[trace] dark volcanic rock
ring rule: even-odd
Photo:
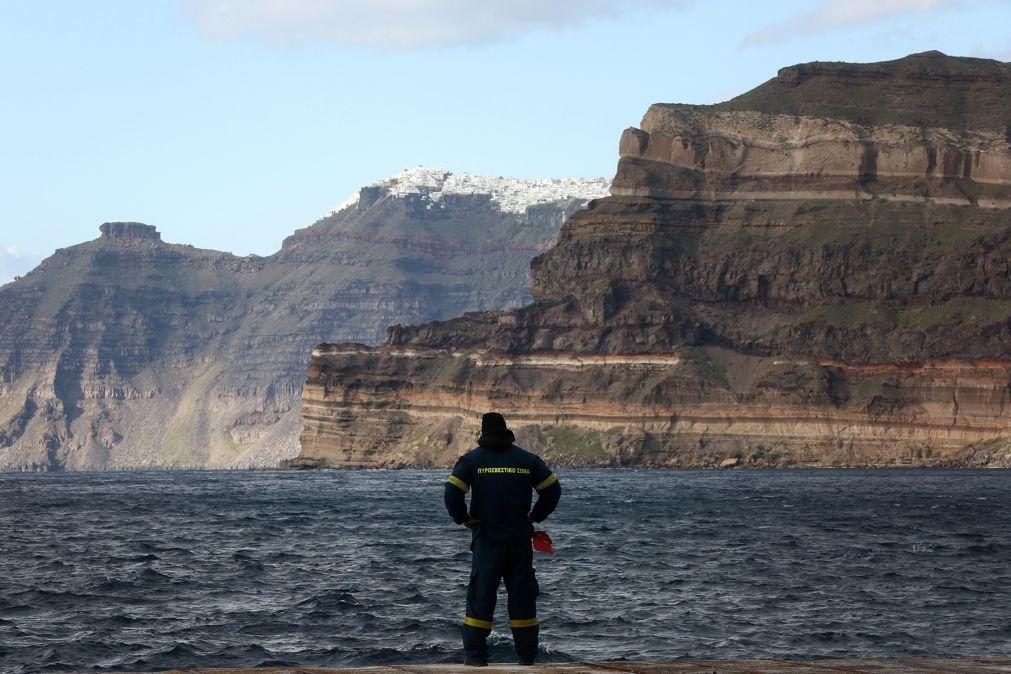
[[[785,114],[840,119],[866,125],[897,124],[921,127],[940,127],[959,130],[968,128],[1002,131],[1011,126],[1011,64],[981,58],[954,58],[937,51],[929,51],[893,61],[868,64],[856,64],[840,62],[814,62],[783,68],[775,78],[736,98],[710,107],[722,111],[754,111],[766,114]]]

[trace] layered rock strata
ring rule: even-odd
[[[538,181],[506,180],[416,168],[367,188],[325,218],[285,239],[282,250],[269,257],[244,257],[163,242],[155,228],[141,223],[104,223],[100,239],[58,251],[27,276],[0,289],[0,470],[110,469],[168,467],[269,467],[298,453],[301,393],[307,359],[316,343],[335,338],[364,343],[379,343],[388,324],[448,318],[469,310],[518,306],[530,301],[529,260],[552,244],[565,217],[608,188],[603,180]]]
[[[623,133],[611,197],[594,201],[567,221],[555,246],[532,262],[534,303],[517,310],[466,315],[454,320],[391,329],[384,346],[323,345],[314,352],[304,396],[303,460],[321,465],[445,465],[471,444],[481,411],[498,409],[513,419],[522,443],[559,461],[575,464],[705,466],[731,465],[1011,465],[1011,107],[1011,64],[929,52],[882,64],[807,64],[782,70],[777,78],[732,101],[714,106],[653,105],[640,126]]]

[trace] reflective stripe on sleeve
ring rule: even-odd
[[[537,626],[540,624],[537,618],[510,620],[510,628],[527,628]]]
[[[491,629],[493,624],[491,621],[482,620],[466,616],[464,619],[464,624],[466,625],[483,629]]]
[[[553,472],[550,476],[535,486],[535,489],[539,492],[557,482],[557,477]]]
[[[454,485],[461,490],[465,492],[469,491],[469,486],[466,482],[452,475],[448,478],[447,482]]]

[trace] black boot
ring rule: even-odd
[[[470,666],[487,666],[489,654],[487,639],[490,633],[490,629],[480,628],[470,625],[462,625],[463,642],[465,654],[465,665]]]
[[[527,666],[535,664],[536,658],[538,654],[538,641],[539,627],[535,625],[533,626],[525,626],[521,628],[514,627],[512,631],[519,664]]]

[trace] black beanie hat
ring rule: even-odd
[[[478,441],[479,446],[490,448],[507,447],[515,441],[515,436],[511,430],[507,427],[504,417],[499,413],[495,412],[489,412],[482,415],[481,435]]]

